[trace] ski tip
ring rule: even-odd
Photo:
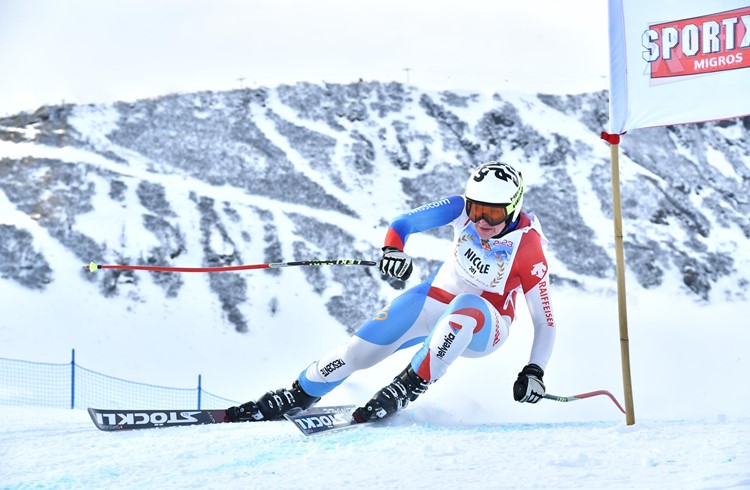
[[[83,267],[84,269],[88,269],[90,272],[94,272],[98,270],[99,268],[98,264],[92,261],[89,265],[86,266],[85,264]]]
[[[104,431],[108,431],[112,429],[106,426],[100,416],[98,415],[101,411],[95,408],[89,407],[87,411],[90,417],[94,424],[98,429]]]

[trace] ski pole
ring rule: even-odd
[[[609,391],[603,390],[594,391],[570,396],[565,397],[549,394],[545,394],[543,398],[557,401],[562,402],[566,402],[575,401],[588,398],[595,396],[602,395],[608,396],[622,413],[625,414],[625,411],[617,400]]]
[[[353,265],[368,266],[375,266],[378,262],[365,260],[349,259],[334,259],[332,260],[310,260],[247,265],[216,267],[175,267],[159,266],[137,265],[99,265],[92,261],[89,265],[84,265],[83,268],[93,272],[100,269],[114,269],[137,270],[165,272],[222,272],[274,268],[279,268],[297,266]]]

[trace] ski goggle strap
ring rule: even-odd
[[[492,205],[466,199],[466,211],[468,216],[471,221],[476,223],[482,218],[491,226],[496,226],[504,222],[508,216],[507,207],[509,206],[501,205]]]

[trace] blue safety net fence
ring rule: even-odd
[[[84,409],[90,407],[102,408],[143,409],[220,409],[239,402],[218,396],[203,389],[200,374],[195,388],[176,388],[140,383],[107,375],[78,365],[75,361],[75,350],[72,350],[71,362],[59,364],[0,358],[0,405],[31,406]]]

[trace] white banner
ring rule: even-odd
[[[610,133],[621,134],[629,129],[722,119],[750,114],[750,0],[609,0],[610,74]]]

